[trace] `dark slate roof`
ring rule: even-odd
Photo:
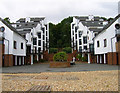
[[[111,23],[109,23],[105,26],[104,27],[98,34],[97,36],[102,32],[110,27],[120,16],[120,14],[119,14],[111,21],[109,22]]]
[[[99,32],[103,29],[101,28],[89,28],[90,31],[97,32]]]
[[[79,21],[84,21],[89,18],[87,17],[89,16],[75,16],[75,18],[81,20]]]
[[[88,16],[75,16],[75,18],[80,20],[81,21],[87,21],[85,20],[90,18]],[[92,16],[94,17],[94,21],[98,21],[103,18],[100,17],[98,16]]]
[[[31,28],[31,29],[37,26],[39,24],[36,22],[30,22],[26,23],[11,23],[16,25],[16,29],[22,29],[27,28]],[[18,28],[17,25],[20,25]]]
[[[110,27],[120,16],[120,14],[119,14],[111,21],[110,22],[110,23],[105,26],[102,30],[104,30]]]
[[[33,18],[30,18],[30,21],[40,21],[45,19],[45,17],[37,17]],[[18,21],[16,22],[25,21],[26,18],[19,18],[21,19],[17,20]]]
[[[82,21],[82,24],[85,26],[89,27],[93,27],[97,26],[98,27],[102,27],[103,26],[102,22],[103,23],[102,21]]]
[[[22,35],[27,35],[25,34],[32,32],[30,31],[25,31],[21,30],[23,31],[18,31],[18,33],[20,33]]]
[[[26,40],[20,33],[18,33],[16,29],[10,24],[9,24],[1,18],[0,17],[0,21],[4,24],[12,31],[13,31],[18,34]]]

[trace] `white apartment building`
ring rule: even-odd
[[[71,42],[72,40],[71,44],[73,51],[76,50],[81,53],[84,54],[86,53],[88,56],[88,63],[90,63],[90,54],[94,54],[94,44],[93,39],[104,26],[105,25],[108,23],[106,22],[100,17],[89,15],[91,16],[74,16],[73,18],[73,22],[71,24]]]
[[[119,14],[113,19],[115,20],[112,20],[109,24],[104,27],[94,39],[95,55],[97,55],[97,63],[104,64],[114,64],[112,65],[120,64],[120,52],[119,54],[120,50],[120,22],[118,21],[120,18],[120,14]]]
[[[27,42],[25,38],[20,34],[17,32],[15,28],[14,28],[9,24],[1,18],[0,19],[0,62],[1,66],[12,66],[19,65],[23,65],[25,64],[26,50],[26,42]]]
[[[28,17],[29,18],[22,18],[17,21],[16,22],[16,23],[11,24],[17,29],[18,33],[19,33],[23,36],[25,37],[28,42],[27,43],[27,58],[28,60],[27,59],[28,64],[33,64],[33,63],[35,60],[38,61],[41,59],[43,59],[43,53],[46,51],[50,52],[49,51],[49,26],[46,21],[45,18],[45,17],[32,18]]]

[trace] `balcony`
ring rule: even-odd
[[[29,51],[27,51],[27,54],[43,54],[43,52],[42,51],[38,51],[37,49],[37,51],[33,50]]]
[[[79,52],[82,53],[94,53],[94,48],[88,48],[87,50],[83,49],[80,49]]]

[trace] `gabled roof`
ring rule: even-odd
[[[16,33],[26,40],[22,35],[18,33],[16,29],[12,26],[10,25],[12,24],[9,24],[1,18],[0,17],[0,21],[4,24],[12,31]]]
[[[80,20],[81,21],[86,21],[86,19],[89,19],[89,16],[74,16],[75,18]],[[93,16],[94,21],[98,21],[103,18],[100,18],[102,17],[97,16]]]
[[[109,23],[105,26],[104,27],[96,36],[95,38],[102,32],[109,28],[120,16],[120,14],[119,14],[111,21],[109,22],[111,23]]]
[[[83,21],[81,22],[84,26],[91,27],[96,27],[94,26],[98,27],[102,27],[103,25],[101,21]]]
[[[101,28],[89,28],[90,31],[97,32],[99,32],[103,29]]]
[[[120,14],[119,14],[111,21],[110,22],[110,23],[105,26],[102,30],[104,30],[110,27],[120,16]]]
[[[30,21],[40,21],[45,19],[45,17],[37,17],[33,18],[30,18]],[[21,19],[17,20],[17,22],[24,21],[27,19],[25,18],[19,18]]]
[[[37,26],[38,24],[38,22],[27,22],[29,23],[25,22],[27,23],[11,23],[17,25],[19,25],[19,26],[15,28],[17,29],[22,29],[27,28],[31,28],[31,29]]]

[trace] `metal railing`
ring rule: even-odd
[[[30,50],[32,51],[27,51],[27,54],[42,54],[43,52],[44,51],[40,51],[36,50],[37,51],[34,50]]]
[[[79,52],[82,53],[94,53],[94,48],[88,48],[87,50],[83,49],[80,49]]]

